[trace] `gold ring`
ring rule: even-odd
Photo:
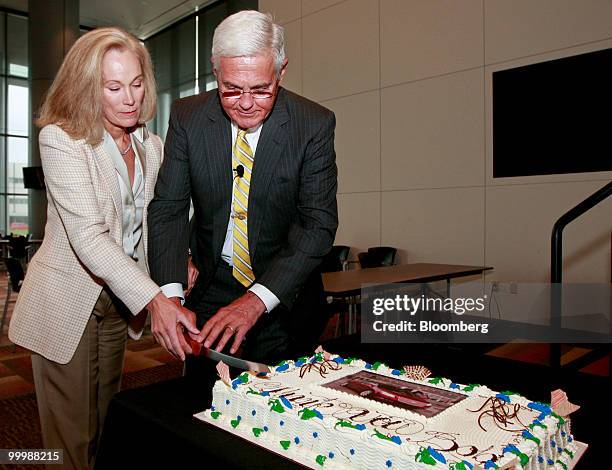
[[[234,333],[235,335],[235,330],[232,326],[228,325],[227,324],[226,329],[230,329],[233,335]]]

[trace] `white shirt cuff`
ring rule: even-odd
[[[185,300],[182,285],[181,283],[170,283],[160,287],[163,294],[168,298],[175,297],[179,297],[181,300],[181,305],[183,305]]]
[[[258,296],[263,303],[265,304],[267,312],[270,312],[276,307],[280,304],[280,300],[276,296],[276,295],[263,285],[256,283],[251,286],[248,290]]]

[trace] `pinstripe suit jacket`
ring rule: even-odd
[[[289,310],[308,279],[332,246],[338,222],[336,201],[337,179],[334,145],[335,118],[332,112],[317,104],[281,88],[273,108],[263,126],[256,152],[249,194],[248,221],[249,250],[256,281],[271,290]],[[190,196],[193,200],[195,223],[191,242],[195,264],[200,269],[199,286],[206,286],[212,277],[219,262],[229,219],[233,180],[231,157],[231,122],[221,107],[217,91],[213,91],[179,100],[173,104],[165,147],[165,159],[159,174],[154,197],[149,206],[149,260],[152,278],[160,285],[173,282],[187,283],[187,255],[189,244],[188,215]],[[322,290],[319,276],[317,289]]]
[[[122,245],[122,206],[120,190],[113,161],[104,149],[104,145],[91,146],[83,140],[74,140],[58,126],[50,125],[42,129],[39,139],[42,164],[44,169],[48,200],[47,219],[43,243],[31,261],[13,313],[9,331],[11,341],[64,365],[72,358],[97,300],[105,283],[120,298],[134,315],[138,314],[159,291],[158,287],[136,263],[124,253]],[[145,207],[152,197],[154,184],[162,156],[162,139],[143,130],[144,143],[139,148],[144,155],[145,185]],[[147,247],[146,211],[143,222],[143,245]],[[130,329],[131,336],[139,336],[141,332]]]

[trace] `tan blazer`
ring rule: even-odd
[[[96,302],[105,283],[120,298],[134,315],[139,314],[150,300],[159,292],[159,288],[137,264],[123,252],[122,239],[121,194],[113,161],[104,149],[103,142],[93,147],[82,140],[74,140],[57,125],[49,125],[42,129],[39,139],[42,164],[44,169],[48,201],[45,235],[40,248],[30,262],[10,323],[9,337],[12,342],[38,353],[50,360],[64,364],[72,358]],[[145,208],[143,214],[143,230],[141,244],[147,252],[147,206],[152,197],[159,167],[161,163],[163,146],[160,138],[142,128],[143,143],[140,147],[144,156],[145,190]],[[133,319],[129,335],[140,337],[144,323],[142,314]]]

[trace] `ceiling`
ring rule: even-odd
[[[123,27],[138,37],[144,39],[159,31],[174,22],[215,1],[214,0],[86,0],[80,0],[80,22],[81,26],[93,27],[114,25]],[[0,6],[20,11],[27,12],[28,8],[28,0],[0,0]]]

